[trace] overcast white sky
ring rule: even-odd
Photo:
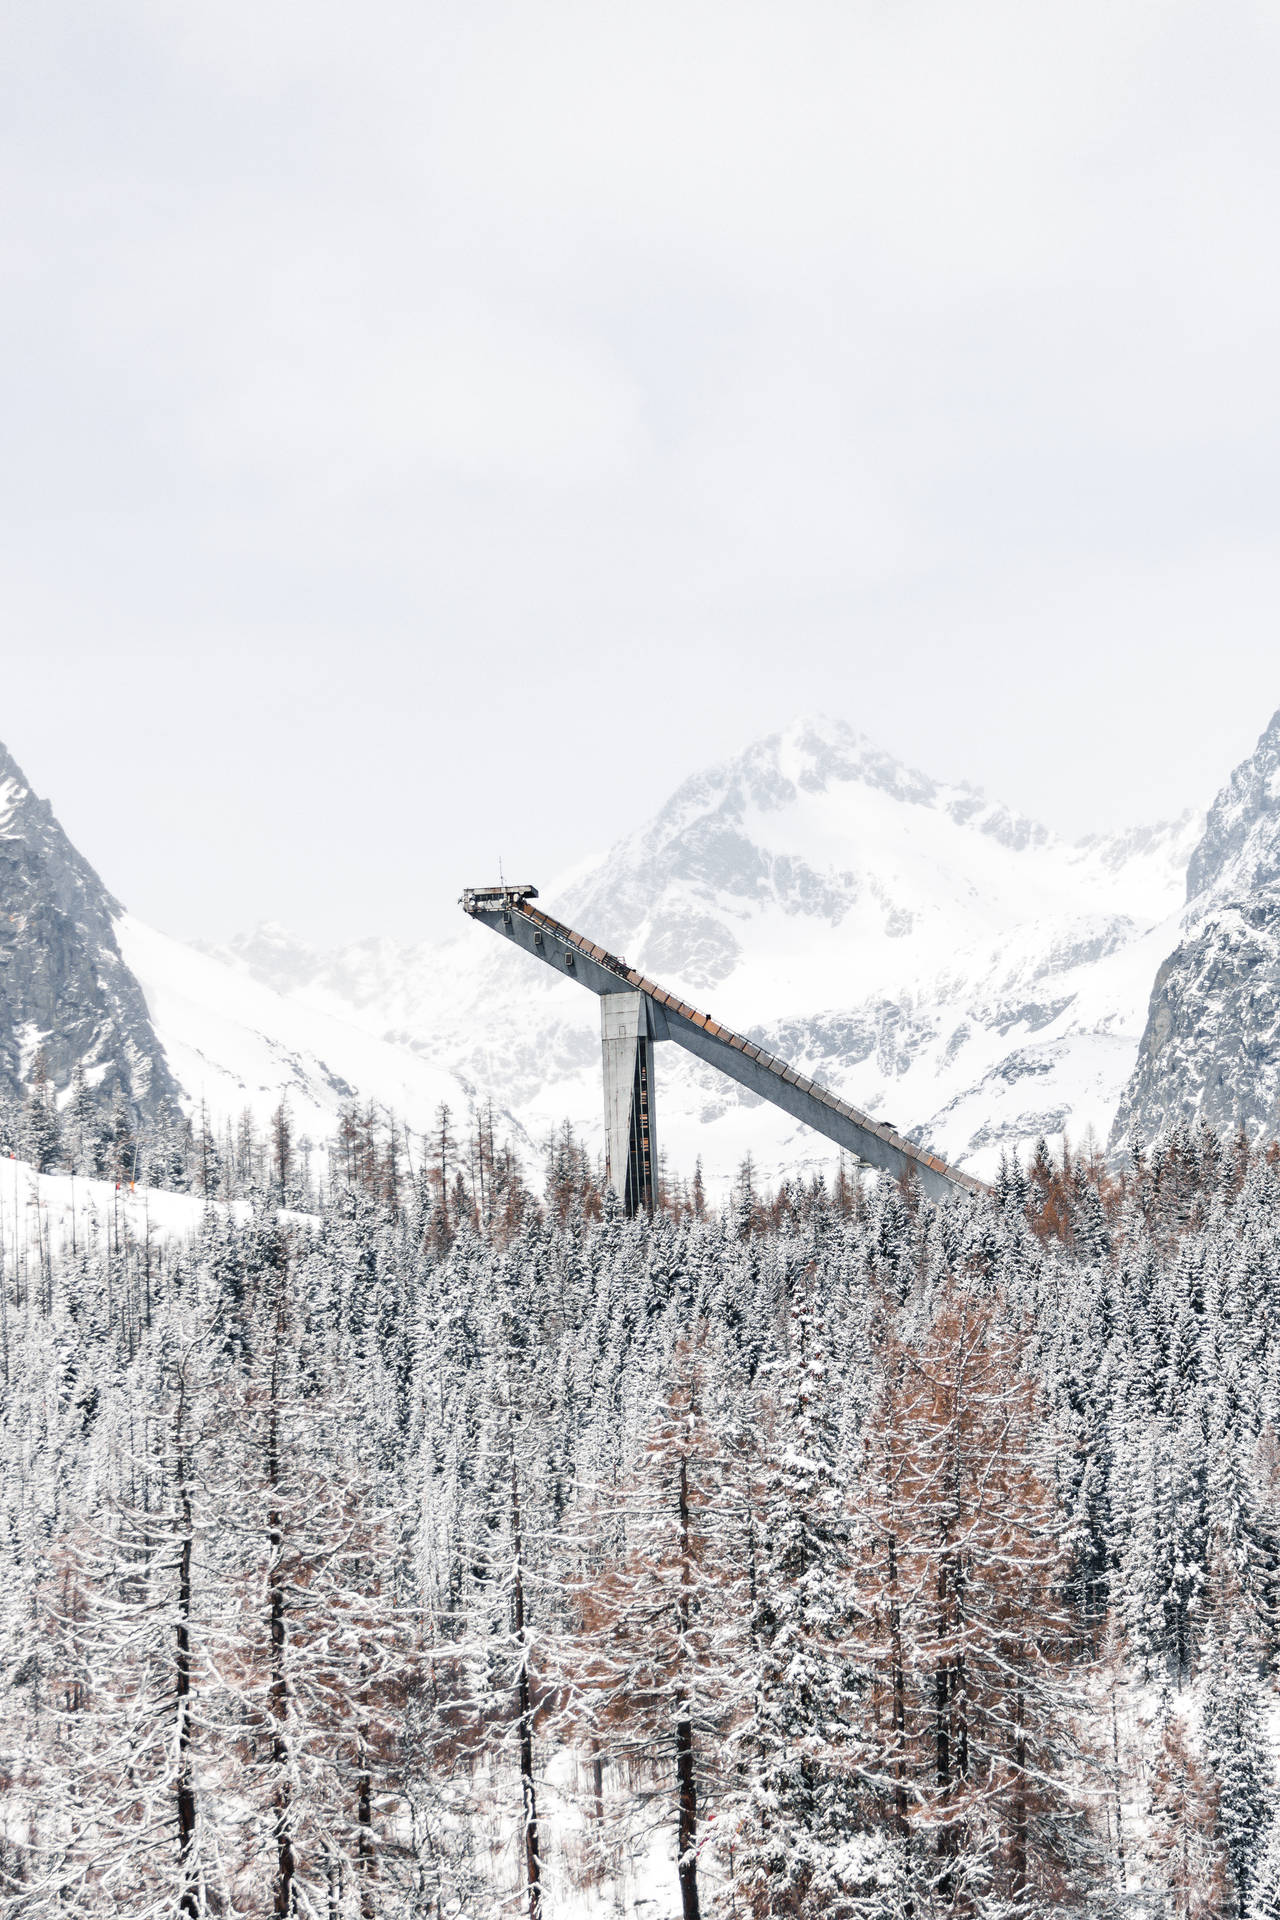
[[[496,867],[538,880],[637,823],[685,772],[808,709],[841,714],[931,773],[971,778],[1071,834],[1203,804],[1280,703],[1280,249],[1280,6],[882,0],[520,5],[244,0],[31,0],[6,12],[0,129],[3,738],[118,895],[169,931],[216,937],[270,916],[320,940],[451,928],[457,890]]]

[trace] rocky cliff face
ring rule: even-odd
[[[1188,863],[1187,897],[1176,944],[1157,972],[1134,1071],[1119,1103],[1111,1141],[1118,1149],[1132,1130],[1149,1139],[1175,1124],[1203,1117],[1221,1128],[1243,1124],[1253,1136],[1280,1132],[1280,715],[1276,713],[1251,756],[1237,767],[1209,810],[1203,835]]]
[[[55,1091],[65,1092],[78,1065],[99,1102],[107,1106],[122,1092],[133,1122],[161,1119],[176,1110],[178,1091],[151,1023],[141,988],[122,958],[113,923],[121,908],[63,832],[46,801],[35,796],[13,758],[0,746],[0,1093],[18,1098],[29,1084],[37,1055],[42,1052]]]
[[[1216,904],[1245,898],[1257,888],[1280,881],[1280,715],[1277,711],[1262,734],[1252,755],[1235,769],[1207,814],[1203,837],[1191,855],[1187,872],[1187,903],[1189,912],[1202,915]]]

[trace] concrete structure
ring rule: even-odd
[[[646,996],[638,991],[602,995],[601,1014],[606,1152],[606,1178],[623,1200],[627,1214],[653,1209],[656,1158],[654,1107],[653,1038],[650,1029]]]
[[[980,1194],[988,1188],[844,1102],[749,1040],[686,1004],[614,956],[535,907],[535,887],[507,886],[464,891],[462,909],[555,969],[601,997],[607,1176],[629,1214],[652,1209],[655,1195],[655,1147],[653,1047],[656,1042],[673,1041],[874,1167],[898,1176],[913,1173],[928,1196],[939,1200],[958,1187]]]

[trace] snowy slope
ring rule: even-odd
[[[339,1011],[322,1010],[264,984],[245,970],[166,936],[123,913],[115,928],[123,958],[141,986],[168,1061],[192,1111],[204,1103],[211,1115],[235,1118],[247,1108],[261,1125],[285,1098],[299,1134],[320,1142],[332,1135],[341,1106],[354,1099],[379,1101],[415,1129],[425,1130],[443,1100],[461,1120],[475,1099],[475,1085],[411,1048],[388,1043]],[[519,1122],[494,1101],[518,1141],[524,1138]]]
[[[894,761],[840,722],[803,720],[685,783],[645,827],[542,894],[548,908],[726,1021],[758,1036],[816,1078],[980,1172],[992,1169],[1002,1146],[1029,1145],[1040,1131],[1107,1134],[1119,1094],[1132,1070],[1154,973],[1175,939],[1187,859],[1202,830],[1196,818],[1071,845],[966,787],[940,785]],[[436,948],[363,941],[330,955],[315,955],[277,928],[262,928],[221,958],[292,1005],[345,1024],[495,1095],[537,1139],[566,1115],[598,1134],[598,1013],[592,998],[467,922],[456,939]],[[726,1177],[749,1149],[766,1177],[829,1158],[825,1143],[669,1047],[659,1058],[658,1134],[675,1164]]]
[[[0,1158],[0,1255],[11,1278],[38,1262],[42,1246],[45,1259],[55,1259],[104,1244],[143,1246],[167,1241],[185,1243],[198,1229],[207,1205],[244,1222],[253,1211],[248,1201],[206,1203],[201,1196],[138,1184],[136,1188],[106,1179],[91,1179],[60,1173],[38,1173],[28,1163],[6,1156]],[[309,1217],[288,1212],[280,1218],[299,1222]]]

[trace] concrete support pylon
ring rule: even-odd
[[[601,999],[601,1013],[606,1151],[606,1183],[615,1189],[628,1216],[653,1210],[655,1195],[655,1160],[653,1042],[650,1034],[646,995],[637,991],[604,994]]]

